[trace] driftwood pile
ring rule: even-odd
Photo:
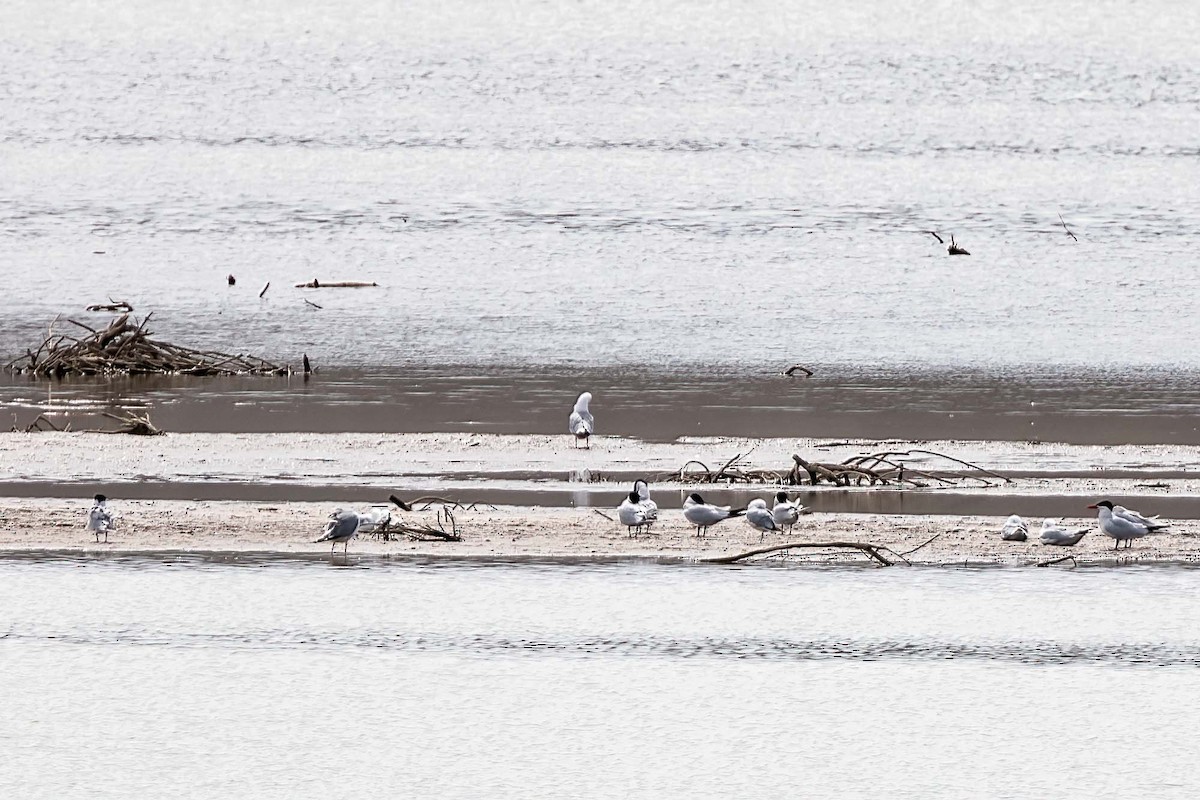
[[[793,464],[786,470],[751,468],[742,459],[750,454],[739,453],[715,471],[697,460],[688,461],[676,472],[657,476],[657,480],[696,484],[710,483],[745,484],[767,483],[790,486],[827,484],[845,487],[857,485],[905,486],[925,489],[932,485],[955,486],[966,480],[976,481],[985,486],[997,486],[1000,482],[1013,483],[1012,479],[970,463],[939,452],[921,449],[911,449],[904,451],[891,451],[855,456],[838,463],[809,462],[797,454],[792,456]],[[916,469],[905,462],[906,458],[933,456],[951,462],[957,468],[944,470]]]
[[[146,326],[153,314],[148,314],[139,322],[127,312],[99,330],[74,320],[66,321],[85,332],[77,336],[66,333],[56,333],[52,322],[49,332],[37,350],[28,349],[25,354],[8,363],[6,369],[13,372],[61,378],[70,375],[150,374],[177,374],[203,376],[248,374],[259,375],[285,375],[289,370],[257,357],[196,350],[152,339]]]

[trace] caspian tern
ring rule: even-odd
[[[89,512],[86,529],[94,533],[96,542],[99,543],[99,536],[103,532],[106,544],[109,530],[115,527],[115,515],[107,506],[107,497],[102,494],[95,494],[94,499],[94,504]]]
[[[746,509],[731,510],[730,506],[716,506],[706,503],[700,494],[692,492],[684,502],[683,507],[684,517],[697,528],[697,536],[702,536],[708,528],[728,518],[742,515],[746,513]]]
[[[780,490],[775,497],[776,503],[771,511],[775,523],[786,530],[795,525],[800,515],[811,513],[811,508],[804,506],[798,502],[789,500],[786,492]]]
[[[1124,515],[1118,515],[1114,506],[1110,501],[1104,500],[1087,507],[1098,511],[1098,520],[1101,531],[1106,535],[1114,539],[1114,550],[1118,549],[1121,542],[1126,542],[1126,549],[1130,548],[1134,539],[1144,537],[1153,530],[1164,526],[1160,524],[1152,527],[1144,522],[1135,521],[1127,510]],[[1138,514],[1137,519],[1145,519]]]

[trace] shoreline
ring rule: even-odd
[[[1075,556],[1076,565],[1200,564],[1200,521],[1175,521],[1169,530],[1135,541],[1132,549],[1113,551],[1112,541],[1098,532],[1094,519],[1070,519],[1064,524],[1090,530],[1081,543],[1069,548],[1040,545],[1034,532],[1026,543],[1003,542],[999,533],[1004,518],[979,516],[857,515],[817,513],[803,517],[793,533],[761,536],[740,518],[716,525],[707,537],[698,539],[678,509],[664,509],[653,534],[630,538],[623,526],[589,509],[497,508],[456,511],[463,542],[384,540],[362,536],[350,542],[349,558],[395,558],[553,561],[573,563],[638,560],[699,563],[701,559],[731,555],[760,547],[793,542],[857,541],[879,546],[916,566],[1027,566],[1065,556]],[[120,516],[108,544],[95,544],[84,526],[88,502],[0,498],[0,557],[184,556],[297,558],[307,560],[343,561],[341,546],[331,558],[329,545],[317,542],[330,509],[325,504],[297,503],[267,505],[237,502],[129,501],[113,504]],[[813,565],[868,563],[866,557],[856,551],[795,550],[786,562]],[[435,511],[401,515],[408,524],[434,524]]]

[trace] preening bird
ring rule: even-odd
[[[706,503],[699,493],[693,493],[688,496],[683,505],[684,516],[692,525],[696,526],[698,536],[704,535],[708,528],[728,518],[740,516],[746,513],[746,508],[733,510],[728,506],[716,506]]]
[[[759,497],[749,502],[745,512],[745,518],[748,524],[760,531],[760,542],[767,531],[775,532],[780,529],[774,519],[772,510],[767,507],[767,502]]]
[[[1002,540],[1023,542],[1027,540],[1028,532],[1028,528],[1024,520],[1018,515],[1013,514],[1007,519],[1003,526],[1001,536]]]
[[[339,508],[332,513],[325,527],[324,535],[315,542],[331,541],[331,555],[339,542],[344,543],[344,553],[348,551],[348,542],[357,534],[360,523],[360,515],[353,511],[345,510]]]
[[[644,511],[648,526],[657,520],[658,514],[658,506],[650,497],[648,484],[645,480],[639,479],[633,484],[633,489],[638,495],[640,505]]]
[[[617,509],[619,521],[627,527],[627,532],[634,535],[651,523],[647,518],[646,511],[642,505],[639,493],[635,489],[627,495]]]
[[[1096,509],[1098,513],[1098,522],[1102,533],[1114,539],[1114,550],[1118,549],[1121,542],[1125,542],[1126,549],[1130,548],[1134,539],[1144,537],[1152,531],[1167,527],[1165,523],[1160,523],[1155,519],[1146,518],[1136,512],[1132,512],[1120,506],[1115,506],[1107,499],[1087,507],[1091,509]]]
[[[812,509],[803,505],[796,501],[790,501],[786,492],[780,490],[775,496],[776,502],[772,510],[772,515],[775,523],[780,527],[787,530],[794,526],[798,520],[799,516],[811,513]]]
[[[103,532],[105,544],[108,542],[108,532],[115,527],[115,515],[107,506],[107,497],[102,494],[95,494],[94,503],[88,514],[86,529],[95,533],[95,541],[99,543],[99,536]]]
[[[594,416],[589,412],[589,406],[592,396],[590,392],[584,392],[578,398],[569,419],[569,431],[575,438],[575,447],[581,441],[585,442],[585,446],[590,447],[589,437],[595,432]]]
[[[1053,518],[1045,518],[1043,524],[1039,539],[1043,544],[1061,546],[1073,546],[1079,542],[1088,531],[1087,528],[1071,530],[1064,527]]]

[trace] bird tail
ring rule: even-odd
[[[739,509],[732,509],[729,514],[730,519],[731,518],[740,516],[744,516],[747,510],[748,509],[744,507]]]

